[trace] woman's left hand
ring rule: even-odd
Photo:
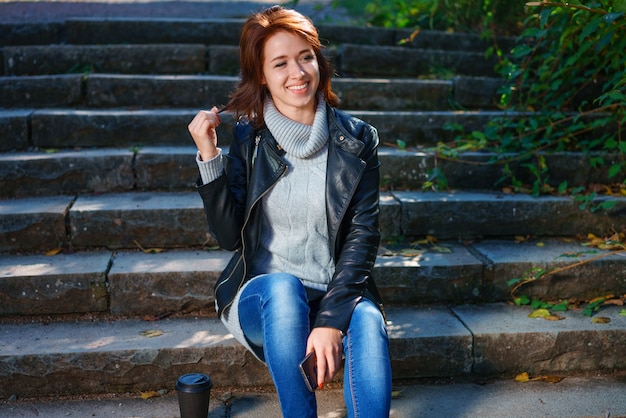
[[[321,389],[324,383],[329,383],[341,367],[342,353],[342,334],[340,330],[328,327],[319,327],[312,330],[308,338],[306,353],[315,352],[317,359],[317,385]]]

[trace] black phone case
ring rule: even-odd
[[[314,392],[317,387],[316,359],[315,353],[311,351],[299,364],[299,368],[304,380],[307,387],[309,391]]]

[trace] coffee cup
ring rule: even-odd
[[[210,393],[212,386],[212,382],[208,375],[197,373],[191,373],[180,376],[176,383],[176,388],[178,395],[179,406],[181,418],[207,418],[209,405]]]

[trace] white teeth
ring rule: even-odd
[[[300,90],[305,89],[308,85],[308,83],[306,83],[306,84],[298,86],[294,86],[288,87],[288,89],[293,90]]]

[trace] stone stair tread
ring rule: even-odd
[[[152,321],[129,319],[105,322],[101,321],[0,324],[0,339],[3,385],[0,396],[32,396],[107,392],[133,391],[168,387],[180,373],[191,368],[208,370],[219,387],[234,385],[249,386],[269,383],[268,373],[239,346],[216,318],[177,318]],[[623,346],[626,341],[626,317],[619,315],[620,307],[603,308],[601,315],[610,318],[610,323],[595,324],[588,318],[575,311],[564,312],[562,321],[548,321],[528,318],[531,309],[500,304],[449,307],[407,308],[392,307],[387,311],[394,378],[511,375],[524,371],[531,373],[570,373],[624,368]],[[79,387],[62,376],[84,377]],[[101,376],[96,388],[94,374]],[[155,335],[141,333],[159,331]]]
[[[190,143],[191,139],[186,129],[189,122],[196,113],[198,109],[82,109],[51,108],[17,112],[18,110],[0,111],[0,121],[12,126],[10,135],[0,135],[0,150],[16,150],[15,137],[23,137],[24,147],[28,145],[43,148],[92,147],[126,147],[146,145],[176,145]],[[439,142],[453,140],[456,134],[445,127],[447,123],[461,125],[470,130],[478,129],[494,118],[505,116],[514,118],[515,114],[498,111],[367,111],[345,109],[354,116],[360,118],[376,127],[383,143],[395,143],[397,139],[401,139],[409,146],[421,145],[432,146]],[[224,115],[217,134],[222,138],[231,138],[233,122],[231,115]],[[27,143],[29,137],[31,144]]]
[[[526,285],[516,294],[546,300],[588,300],[609,294],[626,295],[626,286],[621,277],[626,261],[624,254],[613,254],[609,251],[586,246],[581,240],[544,238],[519,243],[512,239],[485,240],[463,244],[445,241],[434,244],[382,244],[372,273],[384,299],[390,306],[405,305],[429,305],[447,303],[478,303],[512,300],[510,280],[527,277],[532,268],[564,270]],[[136,242],[133,249],[84,251],[53,256],[35,254],[25,255],[5,255],[0,258],[0,315],[30,315],[79,314],[89,312],[110,312],[115,315],[139,316],[179,313],[188,314],[214,309],[212,288],[231,257],[230,252],[220,250],[143,248]],[[582,263],[575,269],[562,269],[577,262]]]
[[[0,107],[9,108],[31,107],[38,108],[57,107],[64,108],[151,108],[156,107],[177,108],[204,107],[212,103],[225,104],[239,77],[225,75],[121,74],[89,73],[82,74],[38,75],[14,77],[0,77]],[[333,89],[339,95],[342,108],[377,110],[441,110],[452,109],[451,101],[461,108],[477,108],[490,109],[495,108],[497,88],[503,83],[499,78],[460,76],[450,79],[378,78],[350,78],[334,77]]]
[[[89,194],[77,196],[39,197],[1,200],[0,217],[3,235],[0,241],[0,252],[15,250],[45,251],[70,244],[76,249],[97,247],[116,248],[136,248],[138,241],[143,248],[193,247],[215,244],[204,227],[205,221],[202,201],[191,185],[186,191],[134,191],[123,193]],[[601,235],[611,230],[618,230],[622,227],[621,214],[626,209],[626,197],[600,196],[593,201],[597,204],[608,199],[616,201],[614,208],[595,212],[580,210],[579,203],[568,197],[554,196],[533,196],[490,191],[457,190],[445,192],[393,191],[381,193],[380,229],[385,239],[397,236],[414,237],[433,235],[440,239],[466,239],[523,236],[573,236],[590,233]]]
[[[189,190],[193,188],[198,172],[193,160],[196,150],[189,140],[187,145],[161,146],[154,145],[118,148],[93,148],[38,150],[0,153],[0,197],[6,198],[68,194],[110,193],[137,190]],[[400,149],[384,143],[379,148],[379,158],[381,162],[381,189],[386,190],[421,190],[435,168],[443,174],[450,190],[501,190],[500,181],[505,178],[504,165],[497,163],[499,155],[487,152],[460,152],[458,160],[440,159],[435,151],[427,148],[413,148]],[[608,170],[591,167],[588,154],[571,152],[545,153],[545,161],[551,167],[549,184],[556,188],[564,181],[571,185],[598,184],[611,184]],[[530,175],[517,177],[523,184],[532,184],[533,180]],[[614,157],[609,153],[597,154],[608,160]],[[513,169],[524,162],[512,162],[508,165]],[[223,152],[227,152],[229,145],[222,145]]]

